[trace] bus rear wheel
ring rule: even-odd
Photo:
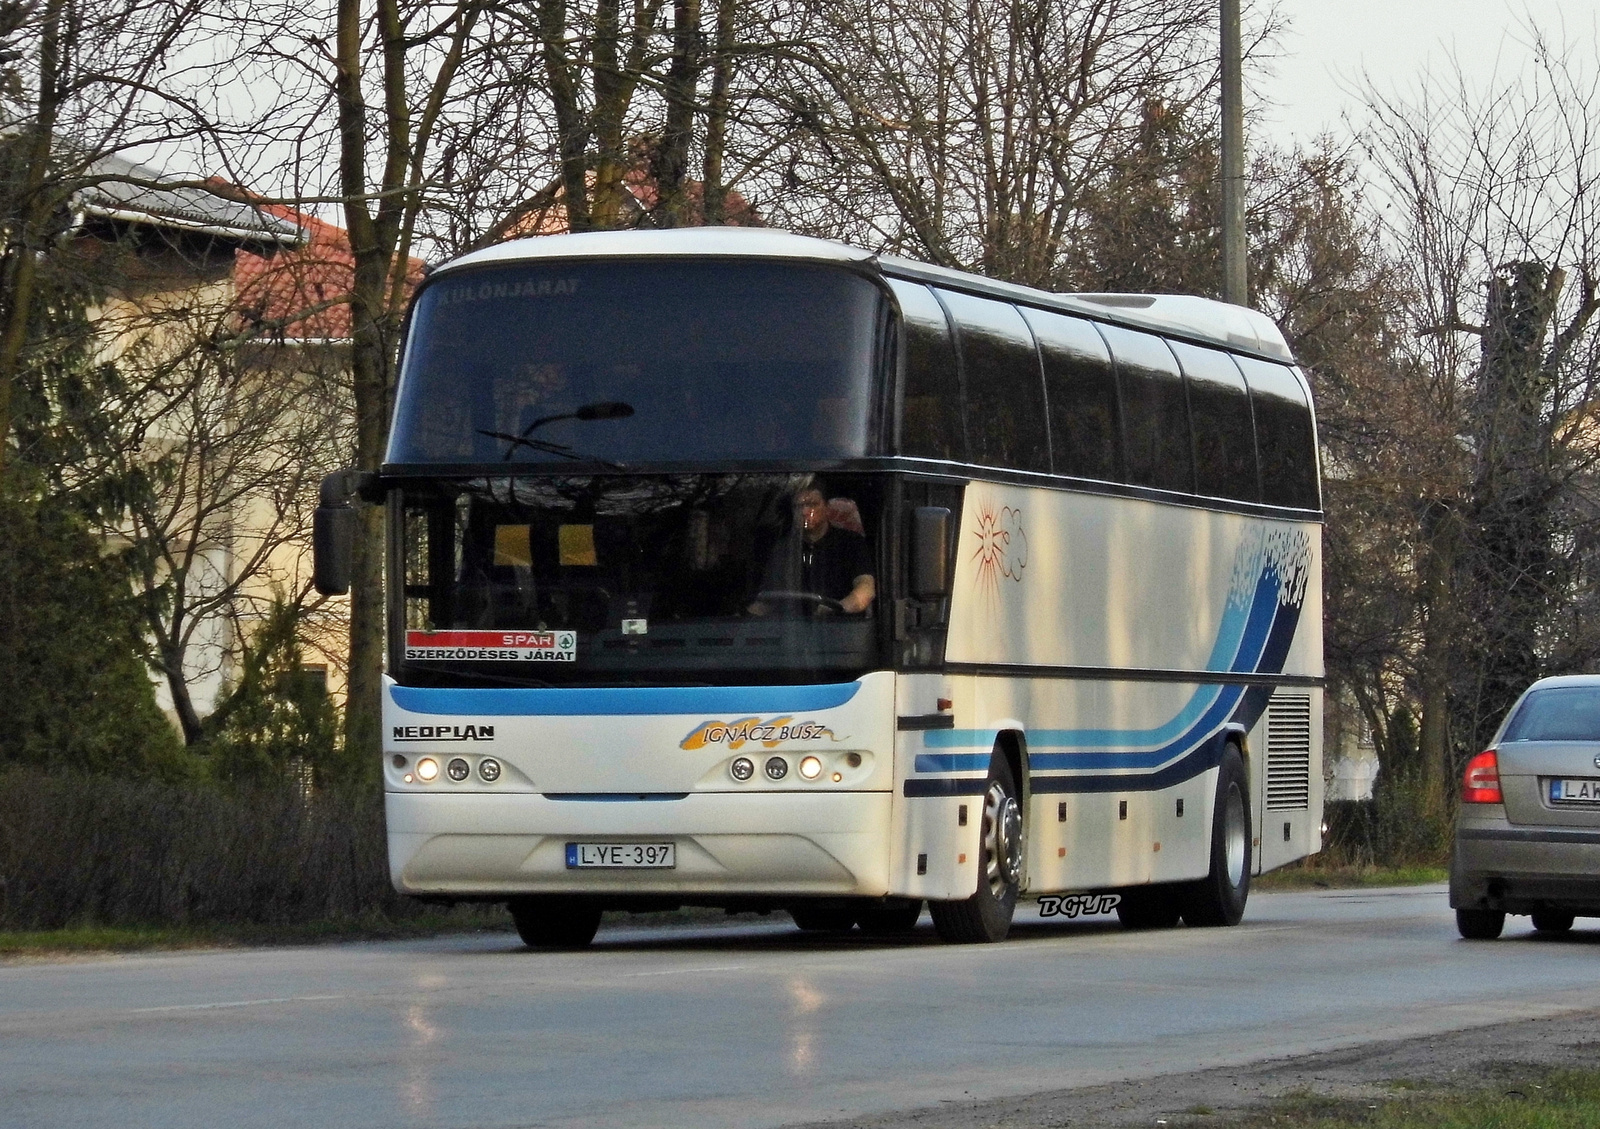
[[[1252,828],[1248,799],[1248,787],[1241,752],[1231,741],[1225,747],[1219,768],[1213,814],[1210,871],[1207,877],[1191,884],[1184,893],[1182,917],[1189,926],[1234,926],[1241,920],[1247,899],[1252,865]]]
[[[997,751],[993,756],[984,798],[976,893],[962,901],[932,901],[928,905],[939,937],[949,943],[991,943],[1003,940],[1009,932],[1020,888],[1024,827],[1016,783],[1007,758]]]
[[[601,907],[596,903],[584,898],[557,895],[515,898],[507,904],[519,936],[529,948],[582,949],[592,942],[601,919]]]

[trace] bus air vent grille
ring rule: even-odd
[[[1310,795],[1311,731],[1311,704],[1309,695],[1285,695],[1274,697],[1268,705],[1266,719],[1266,809],[1270,811],[1308,810]]]

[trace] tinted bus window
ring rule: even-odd
[[[1109,350],[1093,325],[1084,319],[1028,308],[1021,309],[1037,340],[1045,376],[1055,473],[1114,482],[1121,477],[1118,460],[1117,386]]]
[[[1043,384],[1032,336],[1017,309],[1006,303],[941,290],[937,292],[957,328],[971,460],[985,465],[1047,472],[1050,466]]]
[[[1178,342],[1170,342],[1188,383],[1189,399],[1195,442],[1197,492],[1202,495],[1250,501],[1259,501],[1255,438],[1248,390],[1242,375],[1228,353]]]
[[[1289,367],[1240,356],[1237,360],[1248,382],[1254,409],[1264,503],[1310,509],[1320,509],[1317,475],[1317,454],[1312,414],[1305,388]]]
[[[889,284],[902,310],[901,347],[905,355],[900,454],[941,459],[965,460],[965,451],[960,388],[953,342],[944,309],[925,285],[889,278]]]
[[[422,290],[413,309],[388,456],[389,462],[556,464],[601,460],[633,464],[718,459],[831,458],[873,454],[881,291],[868,279],[840,270],[787,262],[598,260],[567,262],[520,262],[444,273]]]
[[[1170,349],[1160,337],[1115,326],[1100,326],[1117,364],[1125,442],[1127,477],[1130,483],[1190,493],[1194,488],[1192,443],[1184,383]]]

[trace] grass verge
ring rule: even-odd
[[[1441,883],[1448,881],[1448,870],[1441,866],[1411,866],[1391,867],[1348,865],[1324,865],[1310,860],[1276,870],[1252,879],[1252,888],[1261,891],[1283,891],[1334,888],[1356,888]]]
[[[200,927],[86,925],[47,931],[0,931],[0,958],[226,947],[301,944],[358,940],[415,938],[454,933],[510,930],[512,921],[500,906],[432,912],[398,919],[377,917],[280,925],[215,925]]]
[[[1336,1100],[1311,1096],[1286,1096],[1265,1109],[1236,1119],[1184,1116],[1168,1123],[1185,1127],[1226,1124],[1232,1129],[1266,1129],[1274,1126],[1301,1129],[1581,1129],[1600,1125],[1600,1070],[1543,1072],[1530,1076],[1509,1076],[1490,1089],[1467,1093],[1439,1090],[1413,1091],[1402,1097],[1378,1101]]]

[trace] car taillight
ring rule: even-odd
[[[1493,748],[1476,755],[1467,763],[1463,777],[1461,799],[1463,803],[1502,803],[1503,799],[1498,770],[1497,754]]]

